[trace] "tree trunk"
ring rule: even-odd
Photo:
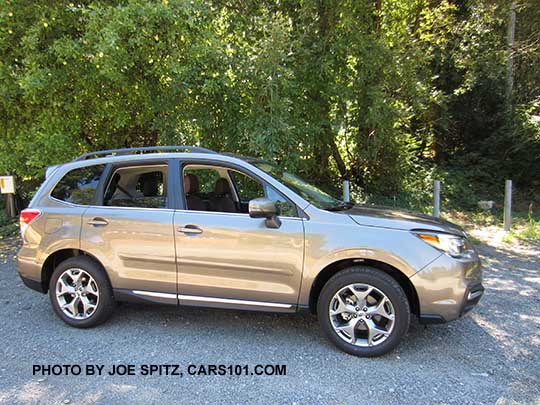
[[[506,91],[507,103],[508,109],[511,110],[513,98],[513,86],[514,82],[513,73],[513,60],[514,44],[515,36],[516,14],[516,3],[514,0],[511,4],[509,15],[509,20],[507,38],[507,42],[508,46],[507,51],[507,93]]]
[[[337,146],[333,132],[331,126],[328,124],[322,126],[325,136],[329,144],[332,155],[336,163],[340,175],[343,179],[348,178],[348,172],[345,163]]]
[[[374,14],[375,28],[376,32],[379,33],[381,28],[381,16],[380,16],[382,9],[382,0],[375,0],[375,16]]]
[[[347,177],[347,168],[337,146],[331,125],[330,114],[330,106],[329,101],[325,95],[322,87],[319,87],[315,98],[320,107],[321,116],[318,118],[322,121],[321,128],[323,136],[321,140],[322,144],[320,146],[322,150],[328,151],[328,147],[335,162],[341,177],[343,178]],[[328,42],[331,35],[331,31],[334,17],[333,13],[335,9],[331,1],[325,0],[319,0],[318,5],[318,9],[319,35],[321,46],[318,59],[322,61],[328,56]],[[320,78],[320,83],[328,84],[330,82],[325,71],[323,71]]]

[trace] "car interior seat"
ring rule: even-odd
[[[224,178],[219,178],[215,183],[213,196],[211,200],[211,210],[221,212],[237,212],[237,208],[235,203],[233,199],[229,181]]]
[[[206,206],[204,202],[197,194],[199,191],[199,181],[197,176],[191,173],[184,175],[183,181],[184,183],[184,190],[187,209],[192,210],[203,211],[207,210]]]

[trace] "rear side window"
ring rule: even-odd
[[[84,205],[90,205],[94,203],[95,192],[105,165],[96,165],[72,170],[65,175],[55,187],[50,195],[59,200],[75,204]]]
[[[106,188],[103,202],[105,206],[127,207],[140,208],[167,208],[167,165],[155,165],[153,166],[137,166],[117,169],[109,181]]]

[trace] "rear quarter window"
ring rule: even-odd
[[[105,165],[96,165],[72,170],[65,175],[57,184],[51,193],[51,196],[59,200],[75,204],[84,205],[90,205],[94,203],[95,192]]]

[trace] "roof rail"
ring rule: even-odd
[[[101,155],[105,156],[112,155],[125,155],[134,154],[138,152],[172,151],[185,150],[183,151],[206,153],[216,153],[216,152],[206,148],[193,146],[188,146],[181,145],[177,146],[165,146],[143,147],[126,148],[118,149],[102,150],[93,152],[89,152],[84,154],[77,157],[74,161],[80,161],[85,160],[92,157],[97,157]]]

